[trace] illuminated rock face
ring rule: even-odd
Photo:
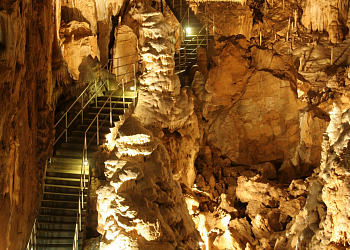
[[[97,191],[98,196],[97,200],[98,218],[99,223],[98,230],[104,236],[100,245],[101,249],[160,249],[158,250],[183,248],[196,250],[198,246],[198,241],[193,222],[188,212],[179,183],[173,180],[170,164],[170,158],[165,148],[159,140],[153,137],[152,133],[144,128],[136,118],[130,116],[119,129],[117,127],[113,129],[108,141],[109,147],[117,147],[111,153],[110,157],[105,162],[105,172],[106,180],[105,185],[100,186]]]
[[[68,0],[66,1],[62,1],[62,20],[67,24],[74,20],[88,24],[92,34],[95,39],[94,43],[90,46],[95,46],[96,41],[101,54],[101,62],[103,65],[107,63],[108,57],[108,45],[110,41],[110,37],[112,29],[112,22],[111,17],[119,14],[121,8],[126,0],[86,0]]]
[[[204,86],[198,83],[198,75],[192,86],[198,99],[202,102],[202,114],[208,122],[205,127],[209,143],[236,164],[250,165],[262,162],[289,159],[293,158],[300,138],[299,109],[306,106],[297,99],[296,90],[296,71],[291,57],[277,54],[272,50],[262,49],[256,47],[248,48],[249,44],[245,38],[237,36],[216,43],[217,54],[212,57],[215,65],[209,72],[209,76]]]
[[[157,137],[161,139],[169,152],[172,164],[172,169],[175,179],[186,185],[190,186],[194,183],[195,175],[194,162],[197,155],[202,137],[202,133],[199,128],[199,121],[194,109],[194,96],[190,88],[180,88],[180,82],[178,77],[174,71],[174,44],[172,43],[173,33],[171,27],[165,20],[161,13],[146,7],[133,15],[139,15],[142,20],[140,30],[140,54],[142,65],[142,74],[140,77],[139,100],[135,110],[135,114],[143,124],[154,131]]]
[[[331,128],[332,133],[325,134],[322,146],[322,159],[318,178],[320,183],[319,192],[320,202],[325,208],[318,213],[319,221],[319,227],[316,228],[309,224],[314,234],[310,243],[310,247],[314,249],[326,249],[327,245],[344,246],[350,245],[350,239],[348,233],[350,231],[348,214],[350,201],[349,196],[350,191],[349,186],[350,181],[349,174],[349,133],[350,111],[348,110],[342,115],[340,120],[334,115],[331,119],[329,127],[333,127],[338,124],[336,132]],[[334,107],[333,111],[335,114],[338,108]]]
[[[74,79],[78,80],[81,69],[81,65],[84,59],[89,56],[93,58],[97,57],[99,60],[100,56],[99,48],[97,42],[97,36],[93,34],[89,24],[85,22],[71,21],[70,23],[62,25],[60,31],[60,44],[63,56]]]

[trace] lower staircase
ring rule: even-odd
[[[87,159],[91,159],[98,148],[98,144],[100,145],[105,143],[105,136],[109,133],[110,123],[110,113],[112,105],[112,112],[113,122],[118,121],[120,115],[124,114],[124,110],[128,108],[128,105],[136,101],[137,93],[132,91],[128,92],[124,92],[124,102],[122,92],[115,92],[101,111],[100,110],[112,92],[110,91],[105,91],[103,96],[98,97],[96,104],[90,104],[87,111],[84,112],[83,121],[76,125],[72,132],[67,137],[67,141],[63,140],[61,144],[57,144],[54,155],[47,167],[45,178],[45,183],[43,189],[43,199],[41,205],[40,213],[36,223],[36,241],[34,249],[71,250],[73,246],[73,241],[75,233],[78,210],[79,194],[83,160],[83,148],[86,130],[91,126],[87,133],[87,143],[90,143],[87,152]],[[82,211],[82,225],[85,221],[85,213],[87,197],[86,189],[83,189],[83,196],[84,208]],[[77,249],[82,249],[83,233],[84,225],[79,233]],[[88,183],[89,175],[88,164],[84,172],[85,178],[85,182]],[[99,135],[99,143],[97,143],[97,119],[95,119],[98,113]]]

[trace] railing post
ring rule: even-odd
[[[112,114],[112,99],[110,96],[110,125],[112,126],[113,121]]]
[[[128,78],[127,80],[128,70],[127,59],[127,55],[126,58],[126,67],[125,65],[126,69],[125,77],[126,79],[126,84],[128,84]],[[124,90],[123,89],[123,91],[124,91]]]
[[[84,120],[83,115],[84,110],[83,109],[84,105],[83,100],[83,96],[82,94],[82,99],[81,104],[82,102],[81,115],[81,122],[83,125],[83,118]]]
[[[119,58],[117,58],[117,84],[119,84]]]
[[[34,221],[33,236],[33,250],[36,250],[36,244],[37,246],[36,241],[36,233],[37,235],[36,228],[36,220]]]
[[[207,13],[207,3],[205,3],[205,18],[206,22],[205,20],[206,30],[206,34],[207,46],[207,50],[208,48],[208,28]]]
[[[135,107],[136,92],[136,75],[135,68],[135,64],[133,65],[134,67],[134,91],[133,106]]]
[[[181,71],[181,47],[179,50],[179,74]]]
[[[187,56],[186,51],[186,47],[185,45],[184,52],[184,69],[186,72],[187,62]]]
[[[97,145],[99,145],[99,117],[97,113]]]
[[[67,119],[68,115],[69,114],[66,114],[65,119],[65,140],[67,143],[67,138],[68,138],[67,134],[68,130],[67,132],[68,126],[68,117]]]
[[[107,82],[107,91],[109,91],[109,77],[108,75]]]
[[[97,82],[95,78],[95,106],[97,109]]]
[[[213,36],[215,36],[215,19],[214,21],[215,17],[215,13],[213,13]]]
[[[124,83],[124,79],[122,79],[122,89],[123,103],[123,108],[125,112],[125,98]]]
[[[80,218],[81,210],[81,201],[79,196],[78,207],[78,225],[79,227],[77,231],[81,231],[81,222]],[[77,236],[78,238],[78,234],[77,232]]]

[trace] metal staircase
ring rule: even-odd
[[[215,30],[214,20],[209,17],[207,11],[205,11],[204,16],[205,24],[203,25],[192,10],[185,0],[166,0],[167,5],[168,5],[173,13],[179,21],[179,26],[175,32],[179,34],[176,41],[176,45],[179,46],[180,44],[180,48],[176,49],[175,58],[175,70],[176,74],[180,74],[191,68],[191,67],[197,63],[197,51],[199,47],[207,48],[209,43],[209,39],[213,39]],[[213,31],[208,29],[208,22],[212,22]]]
[[[65,122],[63,131],[57,136],[54,155],[51,159],[47,166],[43,188],[43,197],[41,205],[40,213],[34,225],[27,249],[56,249],[54,250],[82,249],[82,242],[83,238],[87,195],[87,189],[89,181],[89,159],[93,158],[93,153],[97,151],[98,146],[105,143],[105,136],[110,132],[109,128],[112,127],[114,122],[119,120],[119,116],[122,115],[131,103],[136,104],[137,93],[136,88],[136,77],[135,66],[136,60],[128,64],[119,66],[119,62],[117,67],[123,68],[125,73],[116,77],[121,80],[115,89],[109,90],[109,79],[102,83],[94,82],[89,84],[86,88],[62,117],[55,125],[56,128],[61,123]],[[86,104],[83,103],[84,95],[92,84],[95,84],[95,92]],[[73,107],[78,105],[82,108],[75,115],[73,119],[69,120],[69,114]],[[131,89],[127,90],[125,86],[132,86]],[[130,74],[134,76],[130,80]]]

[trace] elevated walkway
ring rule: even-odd
[[[206,23],[202,24],[185,0],[166,0],[167,4],[180,23],[179,26],[175,32],[179,35],[175,43],[181,48],[176,49],[175,58],[175,70],[176,74],[180,74],[185,72],[197,63],[197,51],[199,47],[207,48],[210,40],[214,38],[214,30],[211,32],[209,32],[208,27],[208,22],[214,22],[206,15],[208,14],[204,13]]]

